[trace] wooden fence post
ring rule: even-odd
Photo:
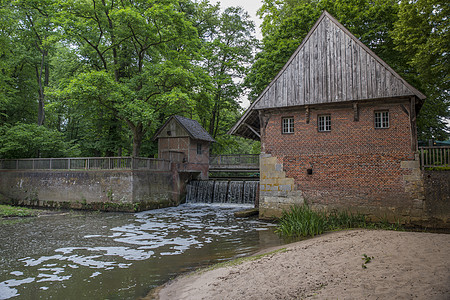
[[[424,167],[424,151],[423,147],[420,148],[421,156],[421,168],[423,171]]]

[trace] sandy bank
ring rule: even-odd
[[[450,299],[450,234],[443,234],[362,230],[353,230],[326,234],[312,239],[289,245],[287,251],[274,253],[252,261],[246,261],[239,265],[221,268],[194,275],[183,276],[168,284],[158,291],[159,299],[301,299],[309,298],[316,299]],[[367,268],[363,268],[363,253],[373,258],[371,262],[366,264]]]

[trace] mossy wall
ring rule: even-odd
[[[40,207],[67,208],[112,211],[138,211],[156,208],[178,205],[179,201],[176,180],[170,171],[165,172],[147,171],[117,170],[83,171],[22,171],[0,171],[0,203]]]

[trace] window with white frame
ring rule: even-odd
[[[375,111],[375,128],[389,128],[389,112],[387,111]]]
[[[293,134],[294,132],[294,118],[292,117],[284,117],[286,118],[282,118],[282,133],[285,134]]]
[[[319,115],[318,118],[318,131],[320,132],[324,132],[331,131],[331,115]]]
[[[201,143],[197,143],[197,155],[201,155],[202,153],[202,144]]]

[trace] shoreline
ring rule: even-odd
[[[144,299],[310,299],[336,298],[343,299],[363,298],[368,299],[412,298],[425,299],[450,299],[450,234],[356,229],[328,233],[294,243],[263,250],[235,264],[207,268],[181,275],[163,285],[152,290]],[[277,248],[287,250],[273,252]],[[368,262],[364,255],[370,258]]]

